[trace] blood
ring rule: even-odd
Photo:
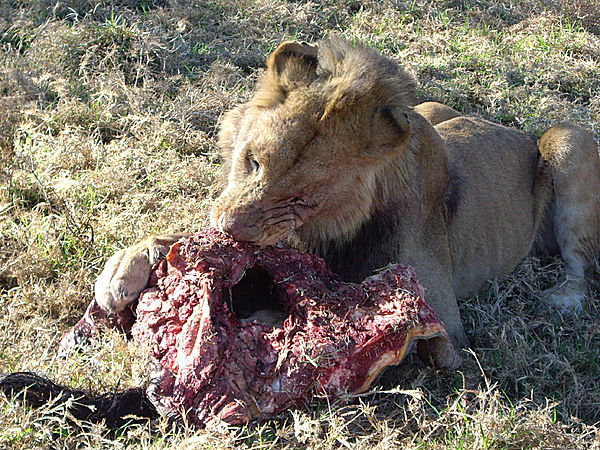
[[[210,426],[218,423],[239,424],[271,417],[291,407],[302,406],[316,396],[334,398],[367,390],[384,368],[400,362],[405,356],[412,340],[446,335],[443,325],[424,301],[424,292],[411,267],[393,264],[358,284],[345,283],[332,273],[321,258],[291,248],[259,247],[234,241],[215,230],[209,229],[174,245],[165,259],[153,269],[149,286],[141,295],[137,305],[133,325],[128,311],[121,317],[104,317],[92,304],[87,315],[69,334],[92,329],[95,334],[99,326],[115,326],[130,332],[138,344],[149,348],[155,366],[146,392],[158,412],[173,419],[200,427]],[[68,347],[68,333],[62,343]]]

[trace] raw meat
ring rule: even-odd
[[[131,333],[138,343],[149,347],[155,368],[145,394],[159,413],[177,421],[203,427],[219,423],[238,424],[270,417],[290,407],[301,406],[315,396],[337,397],[365,391],[385,367],[399,363],[405,356],[411,340],[416,338],[447,337],[443,325],[423,300],[424,293],[411,268],[393,264],[358,284],[341,282],[319,257],[288,248],[274,247],[262,248],[234,241],[214,230],[207,230],[174,245],[165,259],[153,269],[147,291],[143,292],[135,309],[126,309],[117,315],[106,314],[94,301],[88,308],[84,317],[61,341],[61,351],[64,355],[77,344],[91,339],[104,327],[116,327]],[[37,378],[30,374],[15,374],[3,384],[14,386]],[[105,397],[113,400],[106,416],[119,418],[120,397]],[[29,391],[47,390],[47,381],[42,380]],[[89,396],[82,399],[91,404],[99,403],[97,398]]]
[[[300,406],[315,395],[334,397],[366,390],[383,369],[402,360],[412,339],[446,335],[443,326],[423,300],[423,290],[411,268],[395,264],[368,278],[360,285],[341,282],[327,268],[323,259],[288,248],[259,248],[234,241],[214,231],[210,230],[174,245],[167,257],[155,271],[152,282],[156,285],[143,293],[137,307],[137,319],[132,330],[135,341],[149,344],[158,366],[147,392],[160,413],[202,427],[223,421],[232,425],[269,417],[293,406]],[[283,310],[286,317],[282,327],[272,327],[260,322],[239,320],[257,310]]]

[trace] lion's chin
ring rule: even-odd
[[[269,246],[276,245],[284,240],[293,230],[286,230],[288,231],[278,233],[257,239],[257,240],[250,243],[263,247],[264,246]]]
[[[267,222],[272,222],[272,220],[263,221],[261,225],[257,220],[253,223],[243,224],[230,217],[223,215],[218,220],[212,221],[211,225],[215,228],[237,241],[262,246],[275,245],[282,241],[292,232],[303,225],[304,221],[296,215],[289,217],[285,220],[279,220],[275,225]]]
[[[291,221],[285,223],[279,224],[277,228],[264,228],[260,236],[253,240],[246,241],[256,245],[263,246],[276,245],[282,241],[291,233],[304,223],[299,219]]]

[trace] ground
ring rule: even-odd
[[[199,230],[206,222],[206,210],[220,183],[215,136],[221,113],[249,97],[266,55],[282,40],[295,38],[312,41],[338,33],[377,48],[419,76],[421,99],[442,101],[464,112],[537,133],[565,118],[600,133],[600,15],[595,0],[467,0],[419,1],[187,0],[16,0],[0,2],[0,373],[33,369],[69,385],[101,391],[141,385],[146,378],[145,361],[135,358],[135,349],[120,335],[110,332],[94,351],[61,361],[55,355],[59,336],[79,319],[92,295],[92,284],[109,254],[152,233]],[[591,298],[579,317],[562,317],[543,306],[538,294],[555,282],[561,261],[529,259],[507,280],[492,282],[487,290],[460,305],[472,349],[463,351],[464,365],[457,372],[433,372],[414,358],[386,373],[373,392],[330,404],[322,400],[301,411],[292,411],[264,424],[211,431],[171,432],[164,421],[110,431],[99,425],[78,427],[66,420],[59,405],[34,411],[0,396],[0,449],[49,448],[238,448],[575,449],[600,448],[600,270],[596,267]]]

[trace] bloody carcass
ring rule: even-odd
[[[212,229],[174,244],[166,258],[152,272],[149,288],[142,293],[136,308],[134,322],[130,309],[117,316],[108,315],[94,304],[90,305],[85,317],[62,341],[63,350],[96,332],[98,326],[115,326],[132,333],[134,340],[149,347],[155,366],[146,394],[159,413],[199,427],[210,426],[220,422],[237,424],[270,417],[290,407],[301,406],[315,396],[335,397],[365,391],[385,367],[399,363],[403,359],[412,340],[446,336],[443,326],[423,300],[424,293],[411,268],[400,265],[391,265],[358,284],[344,283],[332,274],[320,258],[294,249],[273,247],[261,248],[234,241]]]

